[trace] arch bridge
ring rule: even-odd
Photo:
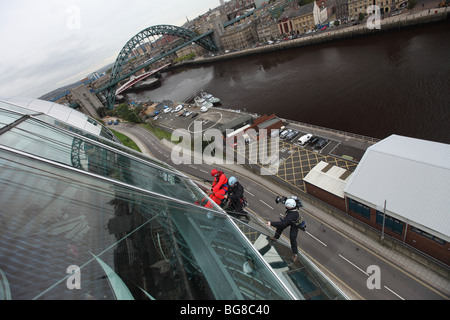
[[[126,43],[117,57],[112,70],[109,83],[105,86],[95,91],[95,95],[104,91],[106,98],[107,109],[113,109],[115,101],[117,86],[119,82],[129,77],[138,71],[172,54],[178,50],[194,42],[209,51],[214,52],[219,51],[213,37],[213,30],[201,35],[199,35],[192,31],[184,28],[170,25],[158,25],[149,27],[139,32]],[[148,60],[131,70],[124,68],[129,62],[129,60],[135,57],[136,49],[140,48],[149,56]],[[164,44],[165,39],[160,36],[172,36],[180,38],[184,42],[175,46],[168,43]],[[151,47],[150,51],[144,48]]]

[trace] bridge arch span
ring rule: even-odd
[[[106,89],[107,108],[113,109],[115,101],[115,95],[118,82],[130,76],[139,70],[176,51],[183,47],[188,45],[194,42],[209,51],[214,52],[218,50],[213,38],[213,31],[210,31],[202,35],[199,35],[192,31],[185,28],[169,25],[155,25],[147,28],[141,31],[131,38],[122,48],[117,57],[112,70],[109,83]],[[139,66],[139,67],[126,74],[122,74],[123,68],[133,54],[133,51],[138,47],[148,42],[149,44],[151,37],[170,35],[183,39],[184,43],[168,51],[149,62]]]

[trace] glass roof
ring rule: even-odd
[[[288,247],[281,244],[268,248],[263,226],[242,224],[232,219],[219,207],[207,208],[198,205],[206,195],[189,179],[173,168],[114,142],[90,135],[80,130],[54,126],[51,122],[7,110],[7,105],[0,106],[0,240],[0,298],[14,299],[231,299],[342,299],[335,287],[301,257],[297,266],[287,267],[283,261],[283,253]],[[313,289],[306,289],[305,282]]]

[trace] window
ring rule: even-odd
[[[385,220],[385,228],[394,232],[400,235],[402,234],[403,230],[403,222],[390,216],[386,215]],[[376,223],[381,226],[383,225],[383,213],[378,211],[376,213]]]
[[[411,230],[425,237],[435,241],[436,242],[442,245],[445,245],[446,243],[447,242],[443,240],[422,230],[415,227],[411,227]]]
[[[365,218],[370,220],[370,208],[352,199],[349,199],[349,209],[354,212],[360,215]]]

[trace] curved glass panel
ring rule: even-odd
[[[74,171],[0,148],[0,192],[3,201],[0,210],[0,224],[2,229],[0,237],[0,268],[8,281],[11,299],[126,299],[268,299],[293,299],[291,295],[226,214],[187,203],[176,202],[150,194],[94,176]],[[79,268],[79,289],[73,289],[77,284],[76,274],[66,272],[75,266]],[[253,267],[251,273],[243,267],[246,261],[251,261]]]

